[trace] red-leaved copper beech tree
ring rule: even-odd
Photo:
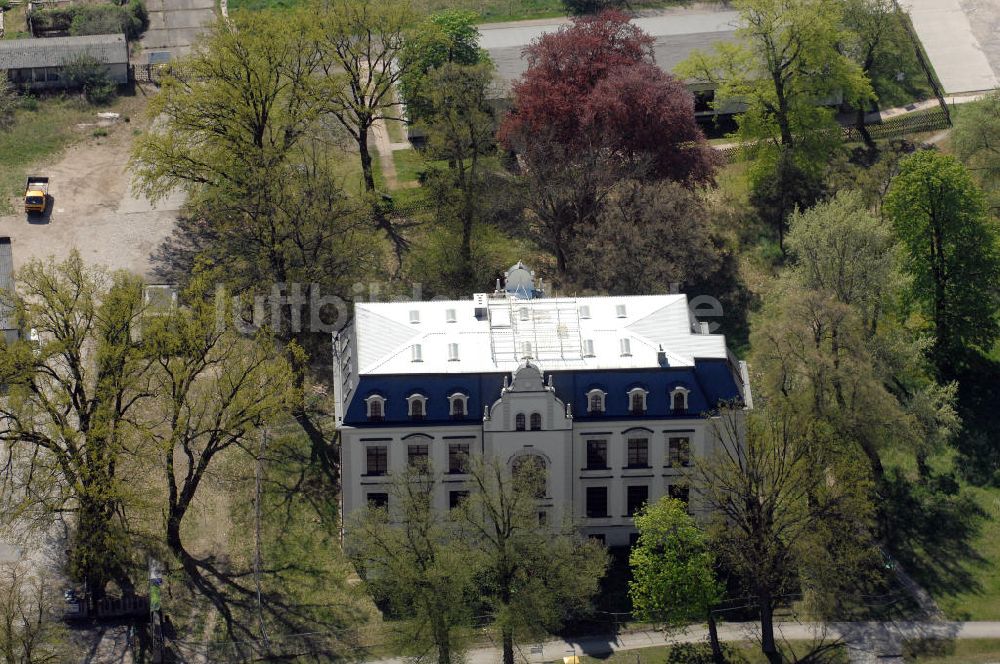
[[[689,186],[712,182],[717,160],[695,120],[693,97],[681,82],[654,65],[653,38],[634,25],[620,12],[611,11],[575,19],[572,25],[542,36],[525,50],[529,69],[513,85],[513,107],[501,124],[498,137],[504,147],[517,153],[526,173],[529,206],[538,220],[540,240],[555,253],[560,273],[565,270],[569,240],[577,229],[592,222],[606,197],[616,184],[627,178],[675,180]]]

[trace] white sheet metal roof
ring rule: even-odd
[[[659,367],[658,351],[662,345],[669,366],[693,366],[695,359],[726,359],[727,353],[724,335],[693,333],[686,296],[682,294],[643,296],[517,299],[512,297],[488,298],[488,315],[477,319],[475,300],[355,304],[354,334],[360,375],[482,373],[514,370],[527,354],[546,370],[597,370]],[[449,344],[458,344],[458,359],[449,359]],[[420,361],[414,361],[413,346],[420,344]],[[594,356],[585,356],[587,341],[592,342]],[[580,317],[580,307],[589,307],[589,317]],[[454,310],[455,322],[448,322],[448,310]],[[623,339],[627,339],[627,349],[623,349]]]

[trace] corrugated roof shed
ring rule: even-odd
[[[65,37],[0,40],[0,70],[51,67],[58,67],[81,56],[89,56],[104,64],[126,64],[128,60],[128,49],[124,34],[112,34]]]
[[[632,22],[654,38],[654,56],[657,66],[671,73],[678,64],[696,50],[710,51],[718,42],[735,42],[739,16],[736,11],[688,11],[660,16],[636,18]],[[524,49],[544,34],[554,32],[571,24],[568,19],[554,19],[550,21],[537,22],[530,25],[500,24],[480,26],[481,39],[479,44],[488,51],[497,68],[498,76],[505,86],[523,74],[527,68],[527,63],[523,56]]]

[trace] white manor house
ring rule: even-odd
[[[355,304],[353,321],[334,337],[337,424],[341,433],[343,514],[348,515],[370,502],[391,507],[390,475],[412,465],[429,465],[440,479],[435,503],[444,511],[468,494],[467,457],[477,455],[496,457],[514,466],[522,456],[535,456],[546,468],[545,496],[539,499],[539,517],[554,520],[570,517],[583,533],[613,546],[629,544],[635,531],[631,516],[641,505],[667,494],[688,500],[682,476],[692,457],[710,452],[715,430],[705,414],[723,401],[752,405],[746,366],[729,352],[723,335],[712,334],[690,314],[686,294],[548,298],[535,286],[533,273],[519,263],[508,270],[504,286],[468,300]]]

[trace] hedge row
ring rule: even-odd
[[[48,32],[67,32],[73,36],[117,33],[124,32],[129,40],[137,39],[148,26],[148,14],[143,0],[129,0],[125,5],[72,5],[61,7],[35,9],[28,17],[32,32],[36,36]]]

